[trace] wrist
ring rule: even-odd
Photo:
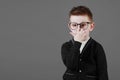
[[[74,41],[82,43],[82,40],[79,40],[74,38]]]

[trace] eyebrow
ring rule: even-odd
[[[80,24],[85,22],[78,23],[76,22],[71,22],[71,23],[75,23]],[[85,21],[88,22],[92,22],[90,21]]]

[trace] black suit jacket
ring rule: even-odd
[[[83,49],[82,53],[80,55],[80,50],[79,50],[81,46],[81,43],[77,41],[74,41],[74,39],[72,39],[62,44],[61,48],[61,52],[62,60],[65,66],[66,66],[66,70],[63,76],[63,80],[108,80],[107,63],[107,62],[104,50],[100,43],[99,43],[93,39],[91,38],[90,38]]]

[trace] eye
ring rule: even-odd
[[[71,26],[76,27],[77,25],[78,24],[75,23],[71,24]]]
[[[72,29],[76,29],[78,25],[77,23],[70,23],[70,28]]]
[[[85,23],[81,23],[80,26],[82,28],[86,26],[88,24]]]

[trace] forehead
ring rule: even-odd
[[[88,16],[86,15],[71,15],[70,18],[70,22],[75,22],[79,23],[84,22],[89,22],[90,21]]]

